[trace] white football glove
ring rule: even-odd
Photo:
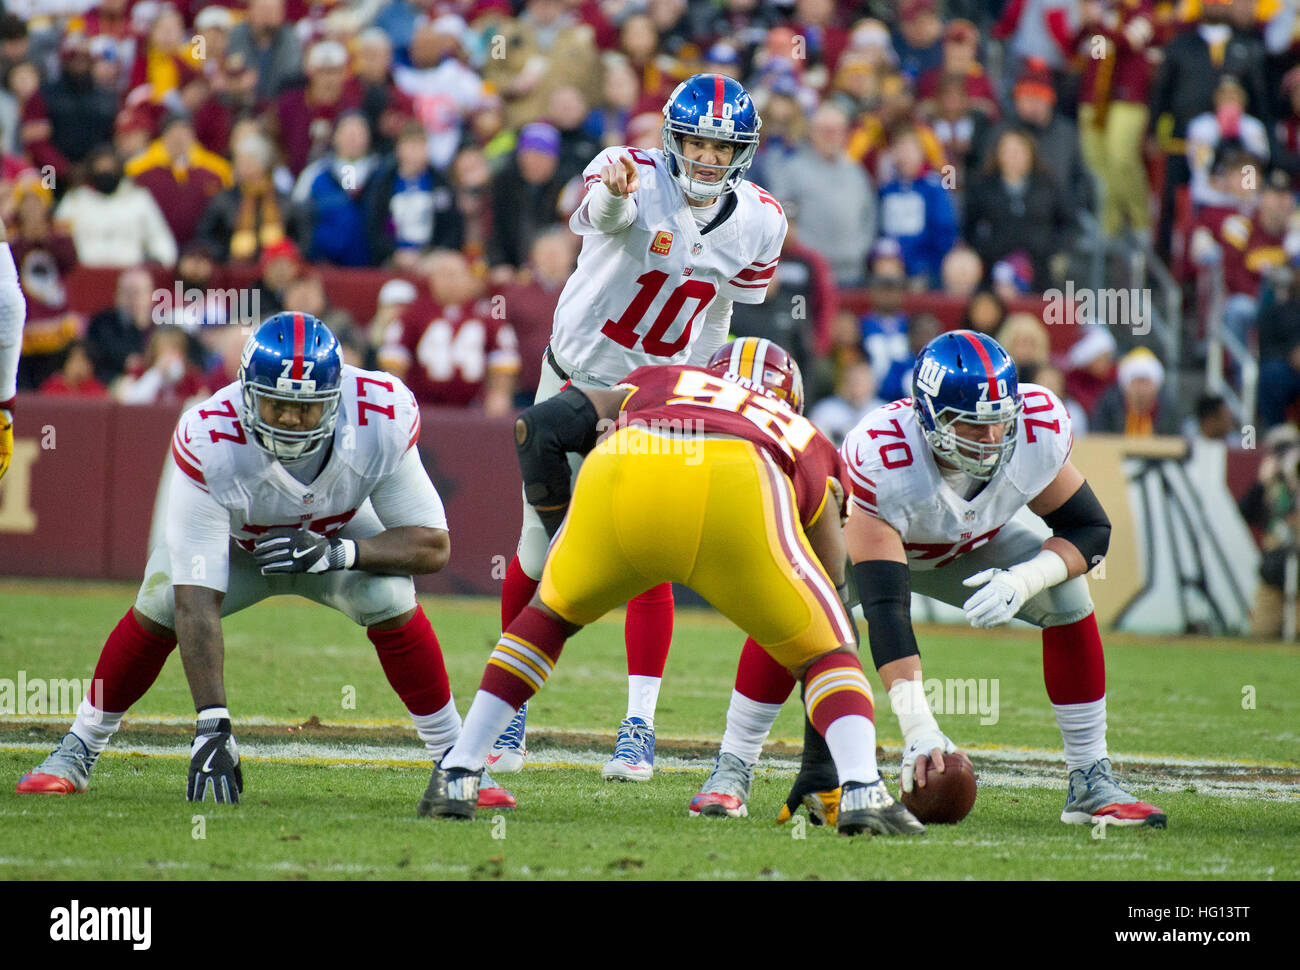
[[[956,752],[958,747],[937,727],[915,736],[904,748],[899,780],[901,791],[912,792],[914,785],[914,770],[917,757],[923,755],[928,759],[934,749],[942,750],[945,754]]]
[[[1045,589],[1064,581],[1068,576],[1068,568],[1060,555],[1049,550],[1042,550],[1032,559],[1005,569],[989,568],[973,575],[963,581],[964,586],[978,589],[962,606],[972,627],[985,629],[1004,624],[1014,618],[1027,601]]]

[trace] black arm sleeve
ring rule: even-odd
[[[910,587],[909,570],[906,564],[883,560],[870,560],[854,564],[853,571],[865,617],[868,623],[868,638],[873,661],[877,669],[890,662],[920,654],[910,618]]]
[[[1088,569],[1093,568],[1105,555],[1108,549],[1111,527],[1108,517],[1086,481],[1073,495],[1057,509],[1041,517],[1056,537],[1064,539],[1075,546],[1083,557]]]
[[[585,455],[594,445],[598,437],[599,419],[594,406],[588,396],[573,388],[567,388],[559,394],[524,411],[516,426],[516,444],[527,502],[535,506],[545,506],[547,510],[537,509],[549,536],[554,536],[564,517],[571,494],[571,470],[567,456],[570,451]]]

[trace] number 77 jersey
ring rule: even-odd
[[[551,345],[558,358],[611,386],[640,365],[705,364],[692,350],[704,329],[705,311],[719,297],[746,303],[761,303],[777,268],[787,226],[785,214],[777,199],[747,180],[706,209],[714,223],[699,227],[681,189],[670,174],[663,151],[622,147],[606,149],[583,171],[588,194],[570,219],[570,226],[583,240],[576,269],[562,291],[555,313]],[[587,201],[592,191],[601,191],[599,171],[624,155],[635,163],[640,188],[632,195],[637,211],[632,225],[613,234],[598,231],[587,218]],[[725,329],[707,344],[710,354],[725,338]]]
[[[925,439],[910,397],[889,403],[869,413],[846,436],[840,451],[847,467],[856,511],[878,518],[898,530],[912,570],[940,568],[991,540],[1018,512],[1049,485],[1067,461],[1073,442],[1070,419],[1062,402],[1046,388],[1031,384],[1020,384],[1024,407],[1016,428],[1017,441],[1015,450],[984,488],[967,501],[947,485]]]

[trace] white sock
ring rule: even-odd
[[[843,715],[832,722],[825,733],[825,738],[835,763],[841,785],[848,781],[871,783],[880,778],[875,755],[876,735],[874,724],[870,719],[860,715]]]
[[[1108,757],[1106,742],[1106,705],[1104,696],[1096,701],[1077,704],[1061,705],[1053,704],[1064,747],[1067,772],[1087,767],[1097,760]]]
[[[750,764],[757,762],[760,758],[762,747],[783,705],[758,702],[742,694],[733,688],[730,704],[727,712],[726,725],[720,749],[722,753],[729,753]]]
[[[118,729],[125,712],[110,713],[101,711],[92,705],[84,696],[78,707],[74,722],[69,730],[83,741],[91,754],[98,754],[103,752]]]
[[[435,764],[441,757],[460,738],[461,720],[452,696],[448,701],[443,708],[431,714],[423,715],[411,714],[411,718],[419,737],[424,743]]]
[[[628,704],[626,717],[641,717],[652,727],[661,683],[661,678],[641,675],[628,675]]]
[[[515,715],[516,709],[497,696],[479,689],[462,727],[460,737],[442,760],[443,768],[459,767],[474,770],[482,769],[493,745]]]

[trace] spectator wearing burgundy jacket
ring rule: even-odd
[[[360,96],[357,89],[346,86],[348,56],[345,48],[335,41],[324,41],[315,45],[308,54],[306,61],[307,83],[305,87],[285,92],[276,100],[271,123],[277,142],[282,148],[290,171],[297,177],[313,161],[320,157],[327,151],[335,124],[344,112],[360,107]]]
[[[195,238],[203,215],[215,196],[232,184],[230,163],[197,143],[193,121],[188,116],[172,113],[163,122],[159,138],[142,154],[130,160],[123,171],[138,185],[148,190],[158,204],[178,245],[183,247]]]

